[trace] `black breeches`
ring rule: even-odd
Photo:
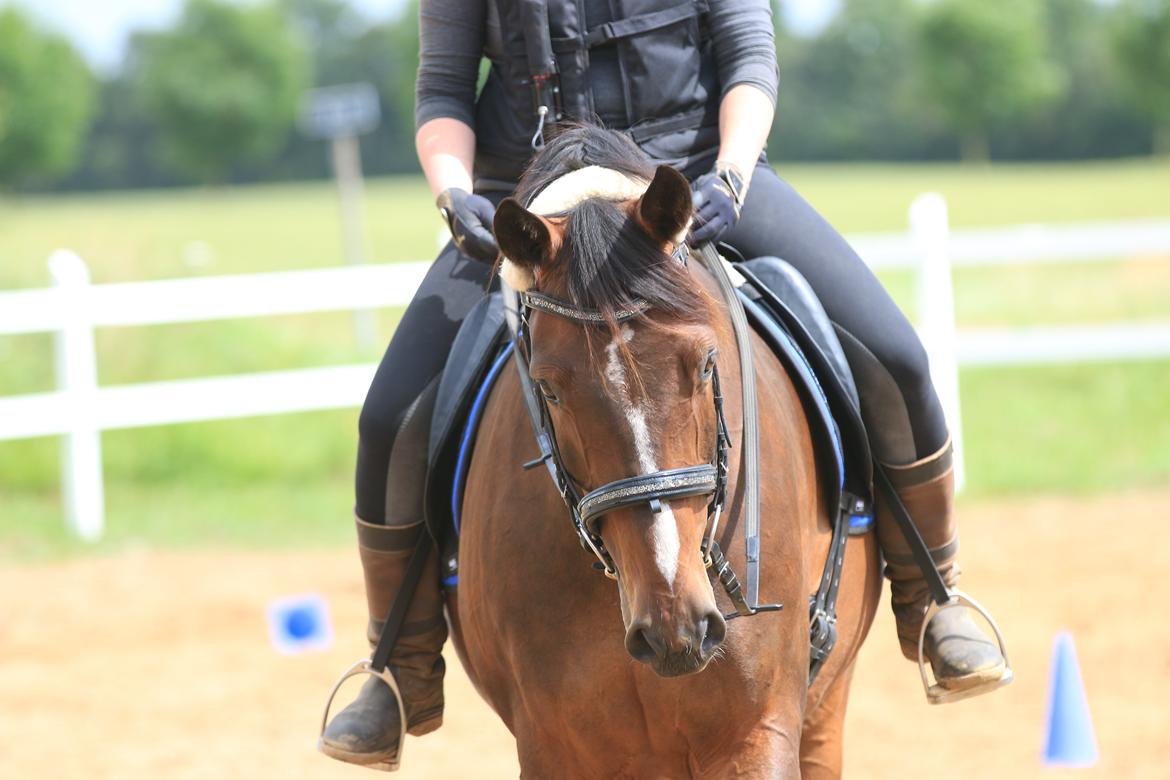
[[[448,353],[463,319],[485,294],[491,267],[463,255],[449,242],[436,259],[403,316],[386,350],[370,387],[359,418],[359,438],[356,473],[356,515],[368,523],[384,523],[387,519],[387,474],[394,442],[410,406],[422,392],[443,371]]]
[[[869,269],[845,241],[802,197],[763,163],[755,171],[740,222],[724,239],[746,258],[769,255],[787,260],[807,278],[836,326],[855,375],[862,404],[862,411],[877,458],[901,466],[938,451],[949,436],[941,407],[931,383],[926,355],[915,331]],[[360,415],[356,483],[356,514],[369,523],[384,523],[387,519],[387,474],[394,443],[410,405],[441,372],[461,322],[485,292],[491,268],[461,255],[451,243],[438,256],[404,315],[377,370]]]
[[[948,432],[943,412],[930,378],[927,357],[917,334],[875,276],[844,239],[815,209],[763,162],[755,170],[739,224],[723,238],[746,258],[774,255],[787,261],[806,277],[834,323],[854,373],[862,405],[862,412],[876,457],[890,464],[903,465],[937,452],[946,442]]]

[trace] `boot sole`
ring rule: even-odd
[[[955,692],[977,687],[999,680],[1003,677],[1007,665],[1002,661],[996,665],[958,677],[949,677],[936,678],[937,684],[948,691]]]
[[[398,770],[400,763],[398,755],[398,749],[376,753],[359,753],[346,750],[329,744],[322,737],[318,742],[318,750],[325,755],[336,760],[376,770],[391,772]]]
[[[357,752],[345,749],[328,742],[323,737],[318,740],[318,751],[333,759],[371,769],[390,772],[397,771],[400,765],[399,752],[397,746],[389,750],[378,752]],[[438,729],[442,724],[442,706],[426,714],[431,716],[410,726],[407,733],[413,736],[422,736]]]
[[[443,705],[437,707],[429,711],[418,713],[413,721],[408,723],[407,734],[414,736],[422,736],[436,730],[442,725]]]

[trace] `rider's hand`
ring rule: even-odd
[[[449,188],[439,195],[436,204],[446,220],[455,244],[459,250],[473,259],[490,264],[495,263],[499,253],[499,249],[492,232],[492,223],[496,208],[489,200],[479,195],[471,194],[459,188]]]
[[[691,236],[691,242],[696,245],[711,241],[717,241],[738,222],[741,208],[746,189],[742,175],[733,165],[720,161],[714,170],[696,179],[693,184],[693,203],[695,211],[694,227]]]

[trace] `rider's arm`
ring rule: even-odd
[[[440,117],[430,120],[418,128],[415,139],[417,153],[423,170],[433,194],[437,195],[447,189],[456,188],[472,192],[472,171],[476,142],[474,130],[462,121],[445,117]]]
[[[720,104],[719,122],[720,134],[718,160],[733,163],[744,178],[745,188],[749,183],[757,161],[765,146],[774,115],[774,105],[767,95],[754,85],[741,84],[734,87],[724,95]]]
[[[720,140],[719,159],[735,164],[747,181],[765,144],[773,120],[778,84],[778,76],[771,6],[769,0],[728,0],[720,3],[712,3],[707,18],[713,41],[723,94],[720,106]]]
[[[416,152],[434,195],[452,188],[472,191],[472,169],[475,150],[474,111],[479,66],[484,47],[486,0],[421,0],[419,11],[419,64],[416,85],[415,121],[416,127]]]
[[[419,11],[420,49],[415,103],[416,151],[440,212],[448,224],[456,247],[466,255],[486,263],[494,263],[498,255],[498,248],[491,231],[495,207],[487,198],[473,193],[473,168],[476,145],[474,118],[478,71],[484,48],[486,1],[482,0],[422,0]]]

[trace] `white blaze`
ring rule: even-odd
[[[619,354],[619,345],[616,339],[606,347],[607,354],[606,377],[611,384],[626,401],[626,418],[630,426],[635,448],[644,475],[658,471],[645,412],[641,405],[634,402],[628,388],[624,365]],[[672,588],[677,573],[680,545],[677,523],[668,502],[663,501],[661,512],[655,513],[650,533],[655,552],[655,559],[659,569],[668,585]],[[632,341],[635,331],[627,324],[621,331],[622,339],[627,343]]]

